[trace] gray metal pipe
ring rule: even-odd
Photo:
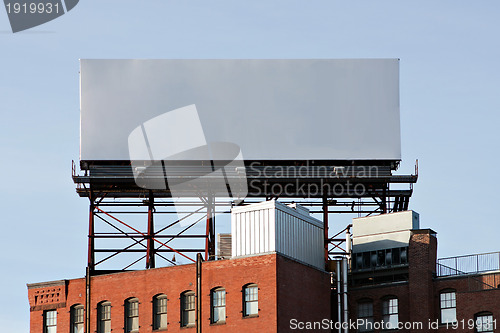
[[[336,270],[337,288],[337,292],[338,312],[338,320],[339,324],[343,323],[342,322],[342,313],[341,284],[341,262],[340,260],[336,260]],[[341,325],[340,324],[338,327],[338,333],[342,333]]]
[[[197,253],[196,270],[196,323],[197,333],[201,333],[202,331],[202,275],[202,262],[203,262],[202,258],[201,253]]]
[[[342,274],[343,284],[343,289],[344,301],[343,305],[344,309],[344,317],[343,319],[346,324],[344,330],[345,333],[348,333],[348,329],[349,325],[348,320],[349,320],[348,311],[348,306],[347,281],[348,271],[347,258],[344,258],[342,261],[343,270]]]
[[[91,327],[90,323],[91,319],[91,303],[92,305],[91,298],[91,271],[90,267],[87,266],[86,271],[86,283],[85,304],[85,332],[91,332]]]

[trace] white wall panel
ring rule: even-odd
[[[353,252],[361,252],[408,246],[411,235],[411,230],[420,228],[419,213],[410,210],[405,211],[366,217],[354,218],[352,227],[353,239],[352,247]]]
[[[268,201],[251,205],[233,208],[231,212],[232,238],[232,256],[238,256],[251,255],[260,253],[277,252],[322,269],[324,269],[323,222],[316,219],[306,214],[307,210],[291,208],[275,201]]]

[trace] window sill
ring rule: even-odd
[[[194,328],[197,326],[194,324],[190,324],[188,325],[179,327],[182,329],[189,329]]]
[[[225,325],[226,323],[226,321],[218,321],[220,322],[211,323],[210,326],[212,326]]]
[[[257,314],[253,315],[249,315],[241,317],[244,319],[257,318],[260,316]]]

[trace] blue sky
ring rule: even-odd
[[[500,45],[498,41],[500,4],[496,1],[379,1],[234,1],[86,0],[58,19],[25,32],[11,34],[6,12],[0,9],[0,162],[0,173],[3,177],[0,187],[1,223],[2,228],[0,294],[5,301],[0,304],[0,321],[5,332],[25,332],[30,328],[26,283],[84,276],[88,201],[77,197],[71,178],[71,160],[78,160],[79,144],[79,90],[78,82],[79,58],[400,58],[401,120],[403,161],[398,174],[413,172],[415,159],[419,159],[420,175],[410,207],[421,214],[421,226],[438,231],[439,257],[500,250],[497,206],[499,181],[496,168],[500,161],[498,131],[500,123]]]

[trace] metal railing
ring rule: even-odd
[[[478,291],[496,289],[500,288],[500,273],[494,272],[483,274],[474,274],[480,272],[474,272],[466,273],[462,272],[450,267],[437,263],[437,267],[436,271],[438,277],[457,276],[462,276],[467,279],[468,291]]]
[[[500,270],[500,252],[492,252],[490,253],[476,254],[453,257],[443,258],[438,259],[436,272],[438,276],[446,276],[468,274],[473,274],[491,271],[496,271]]]

